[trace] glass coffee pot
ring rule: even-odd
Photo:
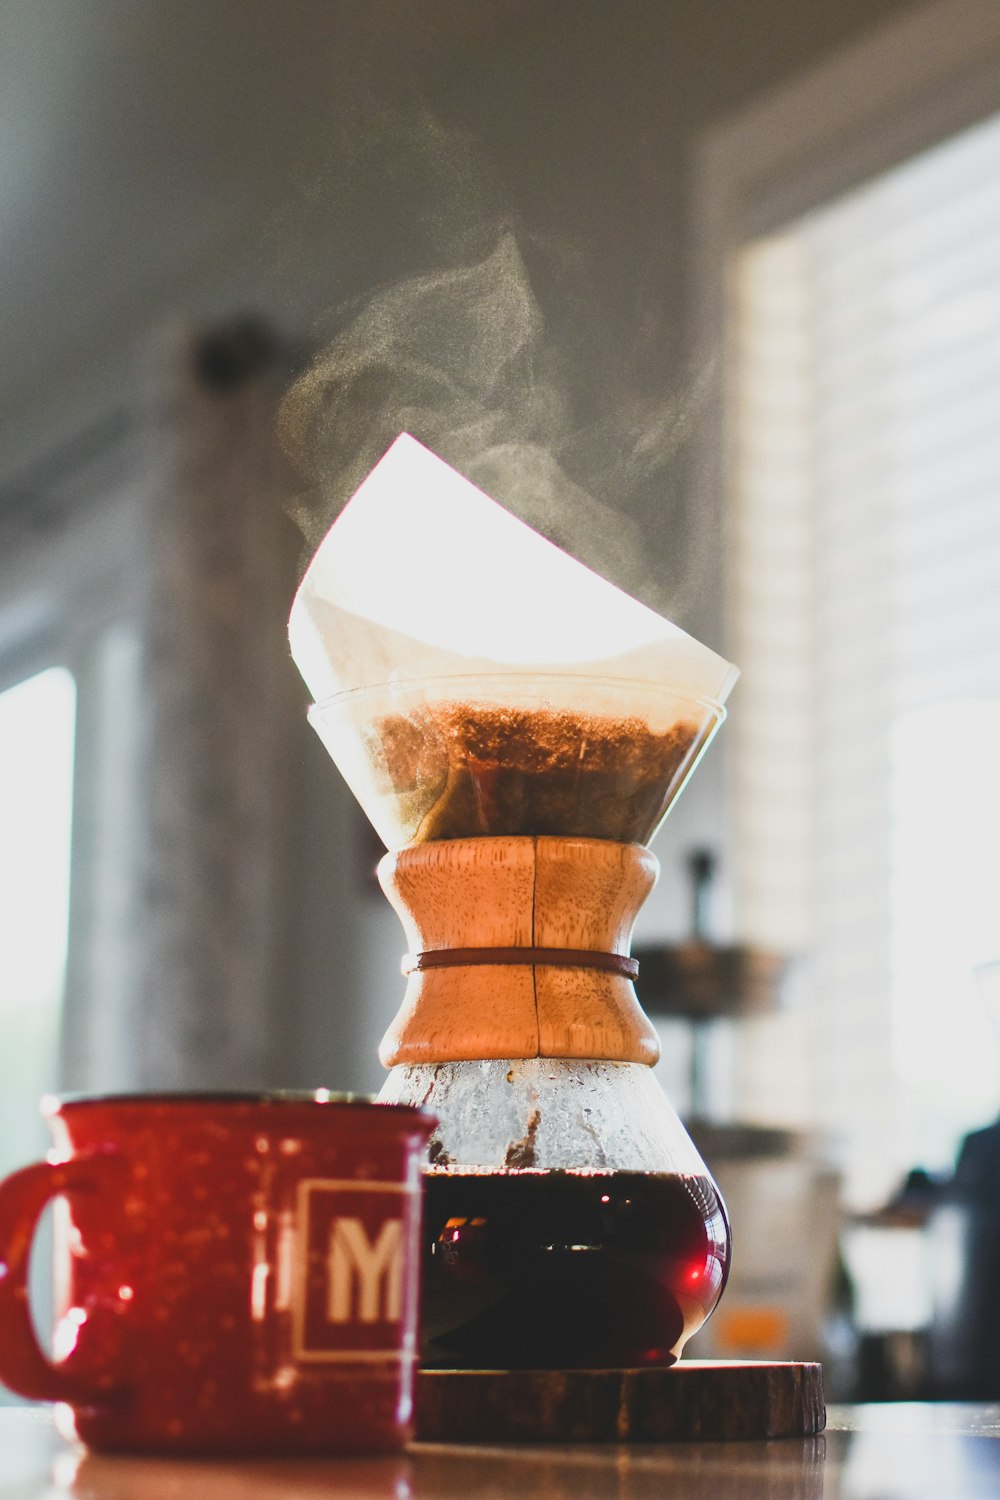
[[[401,630],[369,619],[329,673],[330,641],[344,643],[360,615],[318,564],[337,535],[337,521],[307,574],[291,616],[292,651],[318,700],[310,719],[389,851],[378,867],[381,885],[404,925],[404,1001],[379,1050],[389,1074],[381,1099],[425,1106],[439,1118],[425,1172],[421,1358],[426,1368],[613,1368],[671,1364],[714,1308],[725,1286],[730,1254],[729,1222],[718,1190],[651,1070],[660,1053],[656,1033],[637,1003],[629,945],[636,912],[656,881],[658,862],[646,847],[720,724],[734,670],[663,620],[657,636],[636,601],[642,650],[666,659],[634,678],[637,652],[626,631],[598,663],[560,659],[549,640],[546,660],[486,658],[467,648],[461,659],[477,668],[462,673],[425,626],[422,655],[444,671],[416,673],[412,652],[394,679],[373,683],[374,657],[388,645],[400,660]],[[716,693],[696,692],[699,667]],[[342,577],[353,577],[354,563],[342,556]],[[551,546],[529,531],[527,547]],[[332,679],[341,690],[320,697]]]

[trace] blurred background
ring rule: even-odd
[[[47,1090],[207,1087],[380,1087],[377,1042],[399,1003],[402,935],[372,876],[381,849],[305,721],[306,693],[287,655],[285,623],[301,567],[354,485],[404,426],[449,457],[456,432],[484,422],[494,449],[532,443],[538,470],[498,466],[489,491],[561,544],[741,666],[728,724],[654,846],[664,873],[635,934],[650,976],[639,992],[663,1035],[661,1078],[731,1200],[738,1270],[696,1353],[826,1359],[831,1394],[1000,1396],[1000,1149],[992,1132],[1000,1101],[1000,435],[1000,10],[989,0],[408,0],[0,0],[0,1165],[6,1170],[44,1150],[36,1099]]]

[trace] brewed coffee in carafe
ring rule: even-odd
[[[382,1099],[423,1105],[439,1117],[425,1173],[421,1359],[425,1365],[476,1368],[670,1365],[716,1305],[728,1274],[730,1235],[722,1198],[652,1072],[659,1040],[635,998],[629,944],[636,913],[656,879],[658,865],[647,845],[724,716],[723,702],[736,673],[720,658],[544,541],[409,438],[400,438],[332,527],[300,587],[289,624],[293,653],[317,701],[310,718],[388,848],[378,877],[406,932],[406,995],[379,1053],[389,1072]],[[443,534],[450,538],[452,568],[435,586],[430,611],[419,560]]]

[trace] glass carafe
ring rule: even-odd
[[[655,881],[658,863],[646,847],[725,714],[721,705],[642,682],[533,672],[403,682],[347,692],[310,710],[311,720],[389,849],[378,874],[407,934],[407,994],[379,1054],[390,1071],[382,1099],[424,1105],[439,1117],[426,1171],[421,1357],[425,1365],[476,1368],[670,1365],[719,1300],[729,1267],[730,1227],[716,1186],[651,1071],[659,1044],[635,997],[629,943],[636,912]]]

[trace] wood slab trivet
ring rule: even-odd
[[[670,1369],[467,1371],[430,1369],[417,1375],[417,1440],[468,1442],[657,1442],[679,1440],[755,1439],[810,1436],[822,1431],[826,1420],[821,1364],[814,1363],[683,1361]]]

